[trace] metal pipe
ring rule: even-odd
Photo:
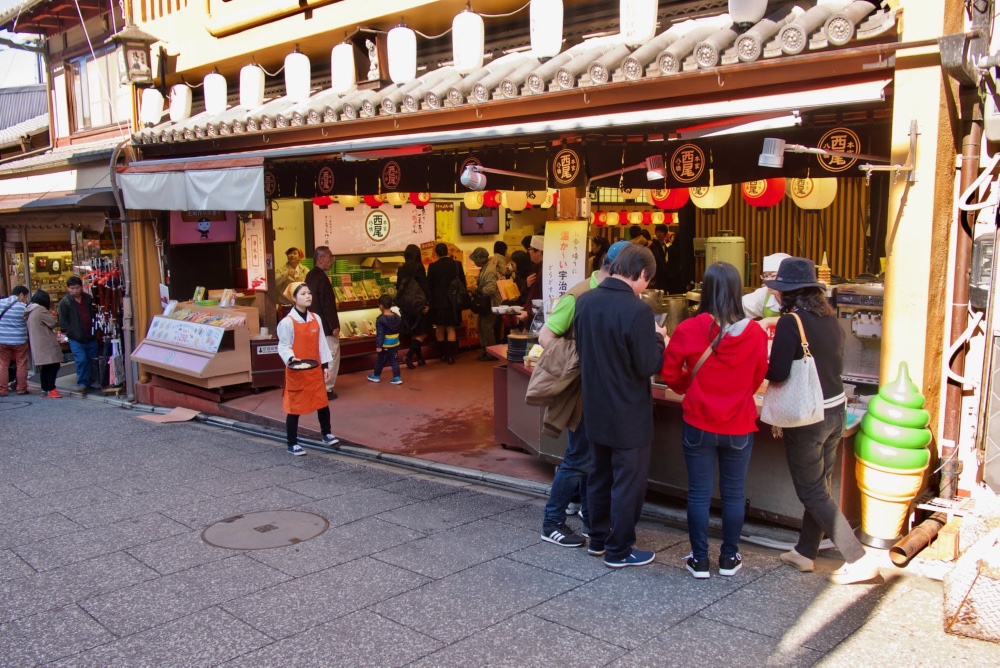
[[[904,566],[917,554],[931,543],[948,520],[947,515],[939,512],[933,514],[917,526],[890,548],[889,555],[893,563],[898,566]]]
[[[122,232],[122,272],[123,276],[122,339],[123,356],[125,371],[126,399],[130,402],[135,402],[135,376],[133,372],[131,357],[133,340],[132,334],[134,329],[132,303],[130,265],[129,240],[129,224],[126,220],[126,212],[118,183],[116,170],[118,158],[123,148],[129,143],[131,139],[124,139],[114,150],[110,159],[110,182],[112,193],[118,208]]]

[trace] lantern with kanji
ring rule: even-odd
[[[603,212],[597,211],[592,214],[592,218],[594,226],[605,226],[607,223],[607,214]]]
[[[796,206],[805,210],[813,211],[829,207],[836,198],[837,190],[837,178],[808,178],[794,178],[788,180],[787,193]]]
[[[620,216],[618,212],[606,212],[606,224],[609,226],[614,226],[619,224],[620,220]]]
[[[653,189],[647,190],[647,199],[650,203],[659,208],[665,210],[676,210],[681,208],[687,204],[690,198],[689,192],[687,188],[676,188],[674,189]]]
[[[473,211],[477,210],[483,207],[485,203],[484,201],[485,193],[481,191],[471,191],[464,194],[463,199],[466,209]]]
[[[716,210],[727,204],[731,196],[732,186],[729,184],[718,186],[714,185],[714,170],[710,170],[710,181],[708,186],[704,187],[693,187],[689,188],[690,197],[695,206],[701,209],[712,210]]]
[[[339,195],[337,198],[338,203],[348,210],[350,211],[360,204],[360,198],[354,195]]]
[[[483,198],[484,206],[491,208],[499,208],[501,196],[500,191],[491,190],[484,193]]]
[[[506,208],[512,211],[517,212],[523,211],[526,207],[528,203],[527,194],[523,191],[502,191],[501,196],[501,204]]]
[[[431,194],[428,192],[411,192],[409,195],[409,202],[421,209],[431,202]]]
[[[394,192],[386,194],[387,201],[395,208],[400,208],[409,201],[409,197],[408,193]]]
[[[371,208],[377,208],[381,206],[386,200],[385,195],[364,195],[363,198],[365,205]]]
[[[329,207],[333,202],[333,198],[329,196],[318,196],[311,199],[313,204],[323,209]]]
[[[742,196],[747,203],[756,208],[765,208],[772,207],[778,204],[784,196],[785,190],[785,178],[771,178],[767,179],[744,182],[741,187]]]

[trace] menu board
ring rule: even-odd
[[[545,226],[543,265],[543,297],[545,301],[545,313],[550,312],[555,300],[587,276],[586,264],[589,241],[587,233],[589,224],[585,221],[549,221]]]
[[[173,344],[178,346],[210,353],[214,353],[218,351],[223,336],[226,330],[220,327],[171,319],[155,315],[146,338],[155,341]]]

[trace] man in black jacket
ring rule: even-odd
[[[94,324],[96,320],[96,313],[91,295],[83,291],[82,280],[76,276],[72,276],[67,279],[67,293],[61,300],[58,306],[58,317],[60,329],[67,337],[74,361],[77,378],[77,392],[85,393],[90,389],[101,389],[99,378],[91,380],[91,362],[98,358],[98,345],[94,335]]]
[[[326,273],[334,264],[333,254],[327,246],[320,246],[314,250],[314,268],[306,274],[305,282],[313,296],[313,300],[309,310],[318,315],[321,319],[326,339],[333,357],[327,389],[328,399],[333,400],[338,397],[334,389],[340,363],[339,342],[340,324],[336,301],[331,282]]]
[[[636,524],[640,515],[646,488],[653,431],[653,409],[650,377],[661,368],[667,331],[655,323],[652,308],[637,298],[655,275],[656,264],[651,250],[637,244],[630,244],[621,250],[610,266],[610,275],[600,285],[577,298],[573,327],[577,341],[583,391],[583,409],[592,450],[587,490],[591,525],[589,554],[604,555],[604,565],[614,568],[643,565],[654,561],[655,552],[634,549]]]

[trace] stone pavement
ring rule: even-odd
[[[159,425],[136,419],[137,412],[82,399],[47,400],[13,396],[0,400],[0,665],[117,666],[460,666],[845,665],[998,665],[999,647],[941,632],[941,584],[885,570],[885,584],[836,587],[819,574],[801,574],[779,564],[776,552],[744,544],[745,567],[734,577],[696,581],[681,567],[688,543],[684,531],[649,522],[640,527],[639,546],[658,550],[655,564],[613,572],[582,550],[554,547],[538,538],[542,504],[539,499],[313,451],[306,457],[291,458],[280,444],[196,423]],[[210,547],[200,534],[211,523],[243,512],[301,508],[327,517],[331,527],[319,537],[290,547],[242,552]],[[827,572],[839,564],[828,558],[819,562]]]

